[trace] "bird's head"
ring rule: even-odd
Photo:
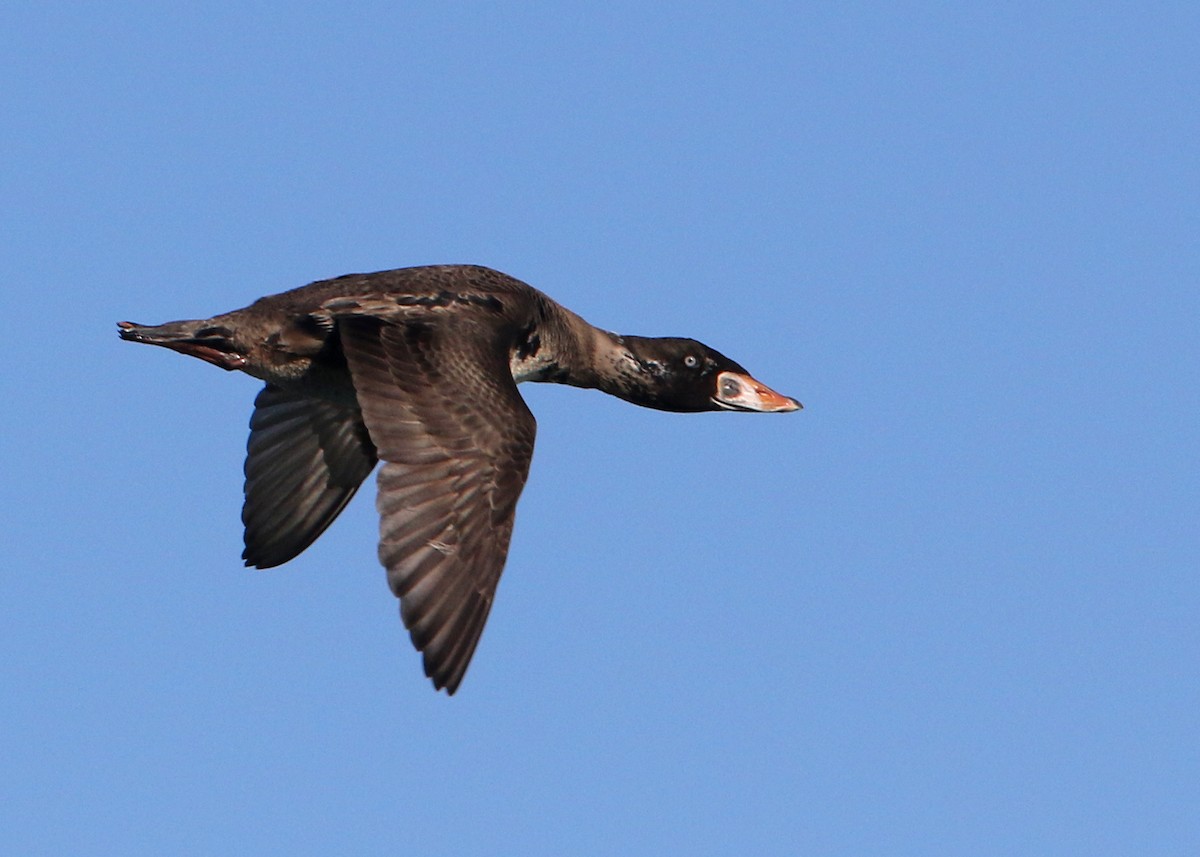
[[[667,337],[650,338],[627,336],[617,338],[617,354],[615,364],[617,380],[610,391],[634,404],[674,412],[692,412],[725,410],[763,412],[787,412],[803,407],[796,399],[779,394],[755,379],[739,364],[712,348],[692,339]]]

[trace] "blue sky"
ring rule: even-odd
[[[1200,13],[1193,4],[608,4],[492,4],[10,4],[2,10],[0,229],[6,334],[0,679],[0,847],[13,854],[1004,854],[1196,854],[1200,847],[1198,512]],[[791,416],[657,414],[590,391],[525,384],[540,438],[498,601],[462,691],[449,700],[424,680],[376,561],[372,486],[308,552],[283,568],[257,573],[240,567],[242,457],[256,381],[117,339],[113,323],[207,316],[321,277],[432,262],[486,263],[530,282],[600,326],[630,334],[696,336],[807,406]]]

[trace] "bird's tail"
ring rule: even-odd
[[[120,337],[125,340],[161,346],[201,359],[227,370],[241,369],[245,366],[246,358],[237,345],[231,330],[210,320],[184,320],[157,325],[141,325],[126,321],[118,323]]]

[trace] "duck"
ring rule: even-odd
[[[284,564],[308,548],[331,524],[379,462],[376,505],[380,520],[378,554],[411,640],[436,691],[457,692],[483,632],[508,553],[517,503],[530,472],[537,422],[517,389],[522,382],[549,382],[599,390],[642,407],[681,413],[715,411],[778,413],[798,411],[803,405],[759,382],[735,361],[691,338],[620,335],[597,328],[530,285],[494,269],[473,265],[434,265],[339,276],[261,298],[244,308],[208,318],[153,325],[118,322],[121,340],[160,346],[266,382],[254,401],[244,469],[244,563],[259,570]]]

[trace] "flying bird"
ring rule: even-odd
[[[508,552],[516,505],[530,469],[536,424],[516,385],[528,380],[598,389],[640,406],[675,412],[730,411],[789,412],[802,405],[764,386],[733,360],[692,339],[624,336],[598,329],[531,286],[490,268],[464,265],[438,265],[342,276],[262,298],[245,308],[209,318],[152,325],[118,322],[121,339],[166,347],[228,370],[240,370],[267,383],[255,400],[245,463],[244,564],[263,569],[286,563],[304,550],[331,524],[378,462],[379,556],[405,625],[435,688],[453,694],[460,685],[484,627]]]

